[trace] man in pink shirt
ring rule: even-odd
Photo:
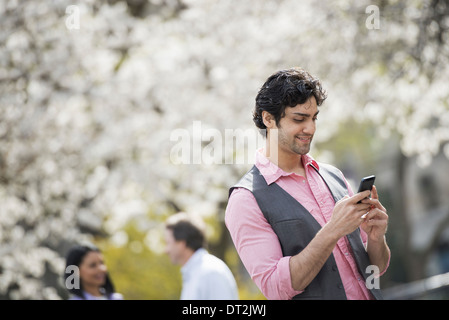
[[[253,118],[256,126],[266,134],[266,147],[257,151],[255,165],[231,190],[225,217],[225,222],[241,259],[250,275],[264,295],[269,299],[382,299],[377,278],[387,270],[390,259],[390,252],[385,238],[388,222],[388,215],[379,200],[376,187],[369,191],[354,194],[340,170],[327,164],[318,163],[308,154],[316,128],[318,108],[327,97],[319,81],[300,67],[278,71],[269,77],[258,93]]]

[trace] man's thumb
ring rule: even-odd
[[[345,195],[344,197],[340,199],[337,203],[341,202],[351,197],[348,196],[350,195]]]

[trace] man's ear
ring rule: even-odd
[[[273,115],[266,111],[262,111],[262,118],[264,125],[268,128],[266,129],[271,129],[275,127],[275,119]]]

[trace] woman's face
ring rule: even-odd
[[[103,255],[99,252],[93,251],[89,251],[84,257],[79,267],[80,274],[80,278],[82,282],[84,287],[90,286],[97,286],[99,287],[104,285],[106,280],[107,268],[104,262]]]

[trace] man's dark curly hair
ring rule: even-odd
[[[266,81],[260,89],[256,97],[256,102],[253,114],[253,121],[259,129],[267,129],[262,118],[262,112],[266,111],[273,115],[278,126],[281,118],[285,116],[285,109],[288,107],[294,107],[299,104],[303,104],[314,96],[319,107],[327,97],[327,93],[322,87],[320,80],[314,77],[300,67],[294,67],[289,69],[281,70],[271,75]]]

